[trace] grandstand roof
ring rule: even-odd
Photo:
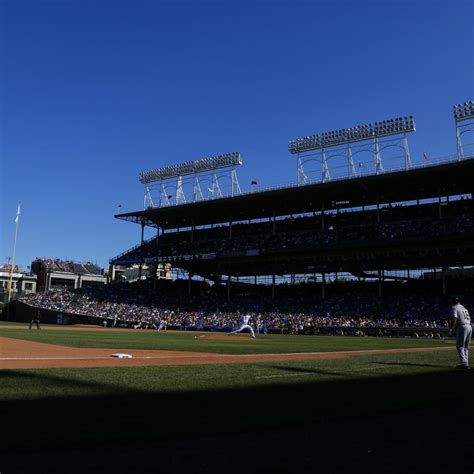
[[[275,189],[229,197],[151,209],[128,213],[118,214],[116,218],[155,227],[168,228],[186,227],[221,223],[231,221],[238,221],[312,212],[341,208],[367,206],[371,205],[433,198],[440,196],[467,194],[473,193],[474,165],[474,156],[460,161],[455,161],[406,170],[318,183]]]

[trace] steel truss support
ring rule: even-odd
[[[463,143],[463,135],[470,132],[474,135],[474,119],[469,119],[461,121],[457,120],[455,121],[456,129],[457,160],[460,161],[464,159],[466,155],[468,156],[473,154],[470,150],[464,149],[469,145],[472,147],[474,143]],[[474,141],[474,139],[470,141],[472,142]]]
[[[353,159],[352,152],[352,148],[350,144],[348,144],[347,152],[349,176],[351,177],[355,177],[357,175],[354,164]]]
[[[193,202],[197,202],[199,200],[203,200],[203,197],[199,180],[198,175],[194,175],[193,195]]]
[[[167,192],[166,187],[164,182],[161,182],[160,187],[160,195],[159,206],[161,207],[165,206],[169,206],[170,204],[169,196]]]
[[[145,186],[144,201],[144,209],[146,209],[152,207],[152,208],[155,207],[154,204],[152,197],[150,188],[147,186]]]
[[[411,158],[409,150],[407,137],[406,134],[405,134],[403,138],[403,145],[405,157],[405,169],[407,170],[411,168],[412,166]]]
[[[177,177],[176,196],[176,204],[182,204],[186,202],[186,199],[183,190],[183,184],[182,180],[183,180],[182,176]]]
[[[457,157],[458,161],[461,161],[464,157],[461,134],[460,128],[456,122],[456,132],[457,152]]]
[[[330,180],[331,179],[329,169],[328,167],[326,154],[323,147],[322,152],[322,182],[325,182]]]
[[[215,171],[212,175],[212,185],[210,189],[211,194],[213,199],[216,198],[222,197],[222,192],[220,188],[219,181],[219,179],[216,172]]]
[[[298,153],[297,158],[297,181],[298,185],[303,185],[307,184],[308,180],[308,178],[304,171],[303,160],[301,154]]]
[[[232,167],[231,173],[232,189],[231,193],[232,197],[236,195],[241,194],[241,190],[238,179],[237,174],[237,173],[234,167]]]
[[[374,160],[375,170],[376,174],[383,172],[383,168],[380,151],[379,142],[378,138],[374,138]]]

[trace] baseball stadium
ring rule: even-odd
[[[12,301],[0,326],[1,421],[4,426],[0,466],[2,472],[68,472],[358,472],[391,473],[414,472],[472,472],[474,464],[472,422],[473,370],[456,370],[467,366],[468,346],[460,350],[452,331],[452,301],[455,297],[471,315],[474,311],[474,155],[473,150],[474,102],[455,105],[456,154],[451,157],[412,159],[408,138],[415,130],[415,118],[409,115],[290,140],[289,151],[295,157],[296,182],[262,189],[255,180],[248,191],[241,189],[237,173],[244,160],[237,151],[142,172],[144,208],[114,216],[137,227],[137,245],[111,257],[107,283],[91,265],[68,270],[53,260],[38,259],[33,267],[44,290]],[[132,267],[137,277],[132,282],[111,276]]]

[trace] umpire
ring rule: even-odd
[[[31,320],[30,321],[29,328],[31,331],[34,322],[36,325],[37,329],[41,329],[40,324],[40,320],[41,314],[39,309],[37,309],[35,313],[33,315]]]
[[[448,335],[456,328],[456,347],[462,364],[456,367],[460,369],[468,369],[468,360],[469,346],[472,334],[472,329],[470,316],[468,311],[460,302],[459,298],[456,297],[452,299],[454,304],[451,309],[451,323]]]

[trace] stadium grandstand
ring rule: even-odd
[[[297,156],[298,180],[295,185],[254,192],[236,194],[235,166],[241,164],[240,155],[235,153],[212,158],[203,164],[201,160],[142,173],[141,181],[145,186],[145,210],[116,215],[121,219],[139,224],[142,228],[142,241],[139,245],[111,260],[111,264],[135,264],[168,262],[188,272],[189,276],[198,275],[215,282],[227,281],[230,288],[232,279],[251,276],[270,275],[274,287],[275,275],[321,274],[348,272],[357,277],[366,276],[366,272],[377,272],[379,281],[384,271],[434,268],[445,269],[450,266],[474,265],[473,234],[472,179],[474,175],[474,163],[469,144],[461,141],[462,133],[473,129],[472,101],[454,107],[458,141],[457,156],[431,161],[424,155],[422,164],[412,164],[406,134],[415,131],[414,117],[405,117],[321,134],[290,141],[289,151]],[[217,182],[217,167],[232,167],[232,195],[224,197],[213,188],[209,199],[202,199],[197,174],[203,170],[214,174],[213,182]],[[357,173],[354,158],[360,152],[370,153],[373,169]],[[399,167],[386,168],[383,152],[392,148],[401,150]],[[193,200],[189,203],[184,196],[183,179],[193,172],[194,176]],[[311,161],[319,162],[321,175],[318,181],[312,183],[304,166]],[[332,178],[331,159],[342,157],[345,165],[343,177]],[[167,179],[176,179],[176,198],[173,206],[165,188]],[[160,193],[159,205],[153,206],[150,183],[156,183]],[[144,242],[143,233],[145,226],[156,228],[156,236]],[[366,167],[366,162],[358,162],[360,170]]]
[[[240,190],[236,170],[242,163],[238,152],[152,170],[141,174],[139,179],[144,186],[144,210],[115,215],[119,219],[138,224],[141,232],[140,244],[109,260],[112,267],[138,266],[137,283],[120,283],[104,287],[26,297],[23,302],[54,311],[65,311],[133,327],[154,327],[164,319],[172,326],[184,328],[230,328],[235,326],[243,311],[252,314],[256,325],[266,329],[293,332],[367,333],[386,334],[387,330],[407,328],[418,335],[418,327],[435,329],[432,336],[446,328],[447,297],[452,294],[463,295],[466,306],[472,305],[474,252],[474,206],[473,202],[474,154],[468,138],[474,132],[474,104],[470,102],[454,107],[457,136],[457,155],[440,159],[424,156],[421,163],[412,162],[406,135],[415,131],[414,119],[410,116],[324,133],[290,141],[288,150],[296,157],[297,179],[295,184],[244,192]],[[154,276],[143,281],[141,274],[143,268],[156,268],[160,265],[170,265],[186,276],[184,280],[160,281]],[[201,186],[202,175],[213,183],[205,197]],[[145,241],[145,228],[153,228],[154,235]],[[222,188],[226,179],[229,185],[227,195]]]

